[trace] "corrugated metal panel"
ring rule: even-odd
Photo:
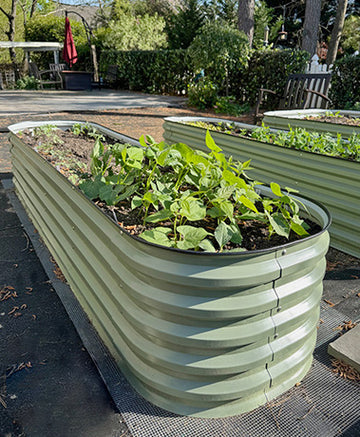
[[[267,126],[278,129],[289,129],[290,125],[292,128],[299,127],[312,131],[322,132],[323,133],[328,132],[335,136],[339,133],[344,138],[349,138],[353,133],[360,134],[360,126],[354,126],[331,123],[326,123],[314,120],[308,120],[304,117],[313,116],[324,115],[327,113],[337,114],[354,117],[355,118],[360,118],[360,111],[329,110],[309,109],[307,110],[272,111],[264,113],[263,123]]]
[[[274,250],[233,254],[206,254],[171,250],[141,241],[126,234],[32,149],[24,145],[15,135],[11,135],[14,180],[19,196],[40,234],[50,249],[91,321],[129,380],[142,395],[159,406],[176,413],[212,417],[225,416],[251,410],[289,388],[303,377],[311,364],[325,265],[323,260],[330,240],[326,231],[312,238]],[[321,225],[326,226],[329,219],[320,206],[304,201]]]
[[[217,132],[212,132],[212,136],[218,145],[228,154],[239,160],[244,161],[251,159],[253,169],[251,172],[251,176],[265,183],[275,181],[282,185],[297,189],[303,195],[320,202],[328,208],[332,217],[332,224],[330,228],[331,246],[357,257],[360,257],[360,163],[347,161],[342,159],[309,153],[232,136]],[[164,138],[168,143],[184,142],[205,150],[205,130],[200,128],[182,124],[181,120],[195,120],[191,118],[177,118],[173,117],[165,120],[164,129],[165,129]]]

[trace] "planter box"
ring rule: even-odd
[[[67,71],[63,70],[61,73],[63,79],[63,83],[64,89],[69,90],[92,90],[92,73],[81,71]]]
[[[245,139],[218,132],[211,132],[216,143],[228,154],[239,160],[244,161],[251,159],[253,168],[251,176],[262,182],[267,183],[275,181],[281,184],[298,190],[302,194],[320,202],[328,208],[332,217],[332,224],[330,229],[331,241],[332,246],[347,253],[360,258],[360,163],[347,161],[343,159],[290,149],[249,139]],[[170,117],[165,119],[164,128],[164,137],[166,142],[171,143],[182,142],[191,144],[195,147],[205,150],[205,129],[184,124],[184,122],[199,120],[204,121],[229,121],[222,119],[218,119],[183,117]],[[252,129],[256,126],[236,123],[240,127],[247,129]]]
[[[360,126],[351,126],[319,121],[313,120],[308,120],[304,117],[324,115],[329,112],[334,113],[340,113],[340,115],[348,115],[356,118],[360,118],[360,111],[332,110],[308,109],[306,110],[295,110],[273,111],[265,112],[263,120],[264,124],[272,128],[283,129],[289,129],[290,125],[292,128],[299,127],[309,130],[320,132],[328,132],[335,136],[339,133],[345,138],[350,137],[353,133],[360,134]]]
[[[131,236],[110,219],[52,166],[17,137],[15,133],[30,127],[30,123],[21,123],[9,127],[15,187],[18,195],[32,220],[63,272],[77,298],[121,369],[138,392],[155,404],[175,413],[208,417],[228,416],[251,410],[282,393],[302,379],[310,367],[316,337],[326,253],[329,242],[327,228],[330,220],[328,214],[322,207],[303,198],[304,205],[323,229],[317,235],[276,248],[250,252],[212,254],[171,249],[149,243],[139,238]],[[267,187],[261,187],[266,194],[271,193]],[[71,122],[60,122],[62,127]],[[110,132],[95,125],[100,131]]]

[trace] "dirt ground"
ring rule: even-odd
[[[172,116],[191,116],[223,118],[239,121],[245,123],[253,124],[254,117],[250,112],[240,117],[231,117],[210,111],[201,111],[189,108],[169,107],[148,107],[146,108],[126,108],[119,110],[112,110],[80,112],[75,111],[44,114],[34,114],[14,116],[1,119],[1,125],[6,126],[10,124],[28,120],[74,120],[94,122],[102,125],[128,136],[138,139],[143,134],[152,136],[157,142],[162,141],[164,118]]]

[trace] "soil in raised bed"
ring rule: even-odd
[[[308,116],[304,118],[307,120],[318,121],[320,122],[352,126],[360,126],[360,118],[357,118],[349,116],[327,116],[323,115],[325,116]]]
[[[49,143],[49,138],[44,135],[35,138],[30,131],[24,130],[21,134],[22,140],[35,150],[61,173],[66,177],[70,177],[74,172],[79,173],[78,167],[75,171],[71,164],[73,161],[83,163],[84,167],[81,172],[85,174],[90,171],[91,153],[94,147],[95,139],[82,135],[75,135],[68,131],[64,131],[59,129],[54,132],[60,140],[49,148],[43,145]],[[270,238],[268,228],[261,222],[257,220],[245,220],[238,223],[243,237],[241,248],[245,250],[260,250],[282,245],[301,239],[296,233],[291,232],[289,239],[274,233]],[[94,202],[108,217],[114,221],[128,233],[133,236],[137,236],[145,230],[151,229],[159,226],[170,227],[171,222],[164,222],[155,224],[147,223],[144,225],[141,215],[138,210],[131,210],[131,200],[127,199],[114,206],[109,206],[99,200]],[[206,216],[206,220],[188,223],[194,226],[202,227],[213,232],[217,225],[216,220]],[[321,231],[321,227],[310,220],[306,219],[309,234],[313,235]],[[233,243],[229,243],[224,248],[225,250],[238,249],[241,247]],[[106,137],[104,144],[112,144],[116,141]],[[70,165],[66,162],[66,158],[68,158]],[[212,241],[215,247],[217,244]],[[59,153],[61,157],[59,160]]]

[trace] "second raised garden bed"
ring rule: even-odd
[[[265,112],[263,122],[268,127],[280,129],[288,129],[290,126],[294,128],[298,127],[313,131],[322,132],[327,132],[336,137],[339,133],[343,138],[347,138],[354,134],[360,134],[360,111],[332,110],[308,109],[306,110],[295,110],[273,111]]]

